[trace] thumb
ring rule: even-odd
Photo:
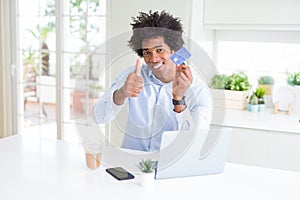
[[[142,74],[141,73],[142,63],[141,59],[138,58],[136,61],[136,68],[135,73],[138,75]]]

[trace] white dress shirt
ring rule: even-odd
[[[94,119],[97,124],[103,124],[113,121],[122,109],[127,109],[128,115],[125,129],[120,130],[124,132],[124,136],[122,146],[124,148],[146,151],[159,151],[162,133],[165,131],[180,130],[187,130],[193,125],[203,128],[208,128],[211,119],[212,109],[212,98],[209,89],[206,84],[197,77],[193,77],[193,82],[185,94],[185,100],[187,107],[183,112],[177,113],[173,111],[172,94],[172,82],[168,83],[163,83],[157,79],[146,65],[142,65],[141,75],[144,81],[144,86],[140,94],[136,97],[128,98],[126,102],[122,105],[116,105],[113,100],[113,94],[115,90],[122,87],[129,73],[133,72],[135,70],[135,66],[128,69],[118,76],[108,91],[98,100],[94,106]]]

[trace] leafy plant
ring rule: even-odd
[[[70,23],[71,34],[75,37],[81,39],[86,45],[88,41],[88,34],[92,32],[96,33],[100,29],[89,23],[88,22],[88,16],[91,15],[96,15],[99,10],[98,10],[100,5],[99,0],[88,0],[90,1],[82,0],[71,0],[70,2],[71,6],[70,8],[70,12],[79,13],[81,13],[75,17],[69,17]],[[88,49],[85,49],[89,47],[85,46],[81,49],[83,52],[87,50]]]
[[[22,53],[23,57],[24,75],[25,77],[23,78],[26,78],[26,74],[31,73],[31,72],[35,74],[35,75],[39,73],[39,68],[38,64],[39,60],[38,52],[37,51],[33,51],[30,49],[27,51],[23,51]]]
[[[262,87],[258,87],[255,92],[255,95],[259,98],[263,98],[266,92],[266,89]]]
[[[266,93],[266,88],[260,87],[258,87],[255,92],[255,94],[258,99],[258,104],[264,104],[265,103],[264,100],[264,96]]]
[[[48,36],[48,34],[54,32],[55,25],[54,22],[48,22],[47,25],[44,26],[36,25],[36,30],[32,30],[28,29],[26,30],[31,33],[33,37],[39,41],[40,41],[41,45],[41,47],[40,47],[42,51],[41,54],[41,59],[42,75],[49,75],[49,55],[50,57],[49,51],[48,44],[47,46],[46,40]]]
[[[261,76],[260,78],[259,76],[258,82],[259,84],[264,85],[273,85],[274,84],[274,80],[273,77],[269,76]]]
[[[138,166],[141,171],[146,173],[150,173],[154,171],[155,167],[155,162],[150,159],[145,159],[147,160],[142,159]]]
[[[288,71],[287,76],[287,83],[293,86],[296,85],[300,85],[300,72],[290,73]]]
[[[70,13],[79,13],[74,16],[69,17],[70,32],[74,38],[79,39],[81,44],[80,52],[85,54],[93,51],[96,47],[91,41],[91,35],[98,33],[101,27],[96,26],[92,23],[89,22],[89,16],[96,16],[99,14],[100,4],[99,0],[88,0],[90,1],[82,0],[70,0]],[[76,78],[83,64],[78,61],[74,62],[70,65],[70,75],[72,78]],[[90,56],[88,56],[89,65],[87,66],[89,70],[89,75],[88,73],[89,78],[96,81],[98,77],[94,77],[94,75],[92,72],[92,60]],[[77,54],[71,59],[76,60],[80,59],[81,54]]]
[[[255,96],[255,92],[254,91],[250,97],[249,104],[256,105],[258,104],[258,99],[256,95]]]
[[[225,89],[226,84],[228,80],[228,76],[224,74],[216,74],[212,79],[211,86],[212,88],[217,89]]]
[[[240,73],[234,73],[228,77],[228,80],[225,86],[225,89],[229,90],[238,91],[244,91],[248,90],[251,86],[248,80],[248,76],[244,73],[242,72],[238,72]]]
[[[93,84],[92,82],[89,86],[90,89],[94,90],[98,90],[99,91],[103,90],[103,87],[102,86],[98,84],[93,82]]]

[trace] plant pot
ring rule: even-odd
[[[253,112],[258,112],[259,110],[259,105],[250,104],[246,104],[248,105],[246,106],[248,111]]]
[[[85,98],[85,92],[77,91],[73,91],[75,92],[71,92],[71,106],[74,112],[77,113],[84,113],[84,109],[82,100]]]
[[[85,99],[82,99],[82,102],[84,110],[85,113],[89,113],[87,114],[90,115],[93,113],[93,108],[94,104],[99,100],[96,98],[91,98],[93,99],[88,99],[88,104]]]
[[[76,92],[71,92],[72,105],[71,105],[75,113],[82,114],[86,113],[91,114],[92,108],[94,104],[98,99],[99,98],[97,95],[97,97],[90,94],[89,94],[88,98],[88,102],[86,102],[86,92],[84,91],[74,91]],[[98,94],[102,96],[103,92],[102,92]]]
[[[154,178],[155,173],[153,172],[151,173],[140,173],[137,178],[138,178],[138,181],[139,185],[144,186],[142,187],[146,187],[148,188],[153,187],[155,179]]]
[[[265,103],[264,99],[265,98],[258,98],[258,104],[265,104],[264,101]]]
[[[266,104],[258,104],[258,112],[260,112],[264,111],[266,106],[264,105]]]
[[[212,94],[213,98],[214,106],[217,107],[225,108],[230,109],[244,110],[246,107],[246,103],[247,99],[250,95],[250,90],[244,91],[236,91],[217,89],[211,89]]]

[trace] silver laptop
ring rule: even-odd
[[[192,133],[185,131],[167,131],[162,134],[161,149],[159,155],[155,177],[157,179],[183,177],[204,175],[221,173],[223,172],[228,152],[232,130],[231,128],[212,127],[208,130],[197,130]]]

